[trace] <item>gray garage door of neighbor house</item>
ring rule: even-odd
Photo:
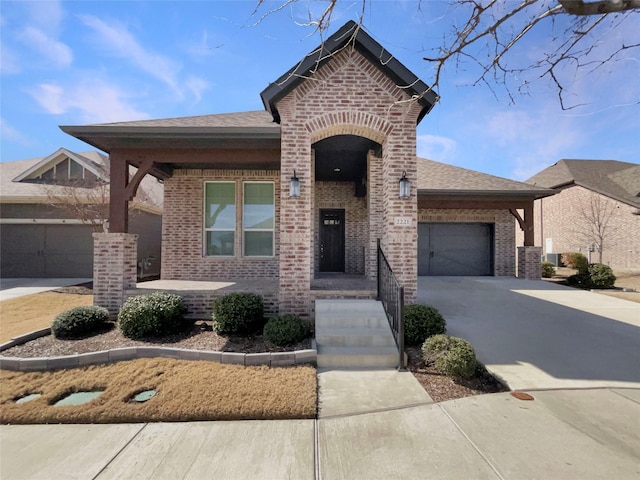
[[[93,261],[93,230],[91,226],[83,225],[64,225],[50,224],[40,225],[3,224],[0,229],[1,262],[0,267],[0,275],[5,278],[17,277],[19,278],[92,277]]]
[[[494,225],[483,223],[418,223],[418,276],[478,276],[493,275]]]

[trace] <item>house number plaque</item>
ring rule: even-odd
[[[399,226],[411,226],[412,224],[412,218],[410,217],[396,217],[394,220],[394,225]]]

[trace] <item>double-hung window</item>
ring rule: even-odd
[[[235,256],[236,208],[236,186],[235,182],[207,182],[205,185],[205,216],[204,220],[205,228],[205,253],[209,256]]]
[[[274,256],[274,229],[275,227],[274,182],[244,182],[243,207],[243,242],[244,256]]]

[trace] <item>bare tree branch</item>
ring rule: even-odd
[[[622,43],[613,51],[598,53],[603,58],[593,58],[604,29],[610,20],[609,32],[618,27],[632,15],[639,13],[640,0],[601,0],[590,2],[579,0],[520,0],[516,2],[506,2],[502,0],[449,0],[454,9],[451,16],[454,20],[460,14],[464,20],[461,24],[454,24],[440,46],[434,49],[437,54],[422,57],[434,65],[434,73],[430,83],[430,90],[436,90],[440,83],[444,68],[452,63],[459,69],[466,61],[478,65],[481,71],[471,85],[484,84],[497,97],[496,87],[503,87],[511,102],[515,102],[515,94],[526,94],[532,82],[547,78],[556,89],[559,102],[564,111],[582,105],[573,103],[567,97],[566,86],[577,77],[588,74],[613,61],[624,51],[640,47],[639,43]],[[519,64],[522,60],[517,48],[531,31],[543,24],[556,25],[555,18],[570,19],[557,35],[552,37],[538,58],[526,64]],[[333,19],[332,15],[338,4],[338,0],[328,0],[323,12],[315,15],[308,9],[309,22],[297,24],[313,28],[313,34],[318,34],[322,40]],[[268,16],[300,2],[300,0],[282,0],[279,6],[262,15],[256,23],[260,23]],[[373,8],[373,3],[366,0],[355,0],[361,2],[360,25],[367,9]],[[257,0],[255,16],[267,0]],[[419,0],[416,7],[420,12],[424,6]],[[325,59],[318,57],[318,64]]]

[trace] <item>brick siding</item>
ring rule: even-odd
[[[252,278],[273,278],[278,276],[279,268],[279,230],[280,176],[278,171],[260,170],[226,170],[187,169],[174,171],[174,175],[164,181],[164,192],[162,278],[170,280],[198,280]],[[242,256],[242,205],[243,185],[244,181],[269,181],[275,183],[275,222],[274,257],[246,257]],[[204,227],[203,222],[204,190],[206,181],[236,181],[236,220],[235,257],[227,258],[208,256],[204,255]]]
[[[117,314],[122,303],[124,290],[135,287],[137,270],[137,246],[138,236],[134,234],[118,233],[94,233],[94,266],[93,289],[93,304],[107,308],[112,315]]]
[[[541,248],[534,246],[517,246],[518,258],[518,269],[517,274],[518,278],[537,280],[541,280],[541,264],[540,260],[541,252]]]
[[[515,232],[514,227],[515,219],[508,210],[460,209],[418,209],[418,222],[468,223],[488,223],[494,225],[494,276],[515,276]]]
[[[639,209],[579,186],[572,186],[562,190],[556,195],[539,200],[534,203],[535,235],[535,245],[542,247],[542,253],[580,252],[589,257],[589,244],[594,242],[585,233],[589,226],[590,208],[592,198],[599,197],[604,209],[612,212],[604,242],[602,262],[616,269],[640,270],[640,216],[632,214]],[[598,262],[599,257],[597,252],[592,252],[591,262]],[[552,251],[546,251],[547,239],[551,239]]]

